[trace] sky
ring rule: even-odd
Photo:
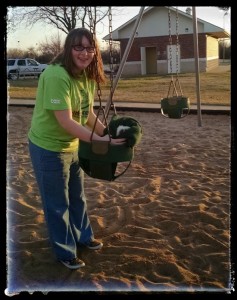
[[[22,50],[25,50],[31,47],[37,48],[38,43],[44,42],[51,37],[59,35],[63,41],[65,38],[65,34],[60,31],[51,27],[45,28],[45,25],[36,24],[31,28],[26,28],[23,26],[18,27],[14,33],[6,33],[6,43],[7,49],[12,48],[18,48]],[[230,19],[231,9],[229,9],[228,14],[224,16],[225,12],[217,7],[211,6],[196,6],[196,14],[197,18],[201,19],[219,27],[223,28],[230,33],[231,27],[231,23]],[[117,16],[115,12],[112,16],[112,30],[117,28],[138,14],[140,10],[140,6],[130,6],[128,7],[120,7],[121,11]],[[101,39],[108,34],[109,20],[108,22],[108,26],[102,26],[97,28],[98,32],[99,39]],[[187,6],[180,7],[179,5],[178,9],[185,11]]]

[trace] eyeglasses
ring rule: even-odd
[[[94,53],[95,51],[95,47],[91,46],[86,47],[79,45],[72,45],[72,48],[76,51],[80,52],[84,51],[85,48],[87,52],[90,53]]]

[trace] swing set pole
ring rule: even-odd
[[[197,23],[196,12],[196,7],[194,6],[192,7],[193,25],[193,30],[194,46],[195,62],[196,80],[196,87],[197,103],[198,121],[198,126],[201,127],[202,125],[201,109],[200,90],[200,85],[199,66],[199,60],[198,41]]]
[[[130,50],[138,27],[142,17],[145,7],[141,7],[135,23],[134,28],[127,45],[123,56],[122,59],[121,63],[120,63],[118,71],[114,80],[113,79],[113,84],[110,95],[105,107],[105,115],[107,119],[112,101],[112,98],[117,85],[118,81],[120,77],[126,61]]]

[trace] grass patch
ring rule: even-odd
[[[118,82],[113,98],[114,102],[118,101],[131,102],[154,103],[160,103],[160,99],[168,96],[169,87],[171,80],[171,76],[167,75],[163,76],[142,76],[126,78],[121,78]],[[210,73],[200,73],[200,89],[201,103],[205,104],[222,105],[230,105],[230,71],[217,73],[208,72]],[[9,82],[9,94],[12,99],[35,99],[36,95],[36,91],[38,83],[38,79],[33,79],[25,78],[27,79],[11,80]],[[196,77],[195,73],[179,74],[179,81],[182,90],[182,94],[190,99],[191,104],[197,104],[196,91]],[[102,94],[101,101],[107,101],[110,89],[110,79],[107,84],[101,86]],[[99,100],[97,94],[95,94],[95,100]]]

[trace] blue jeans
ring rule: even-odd
[[[57,259],[62,260],[74,259],[77,255],[77,243],[85,244],[94,238],[92,229],[87,212],[86,198],[84,192],[84,173],[79,165],[78,152],[69,153],[49,151],[37,146],[29,140],[29,150],[32,163],[41,196],[45,218],[48,229],[50,242]]]

